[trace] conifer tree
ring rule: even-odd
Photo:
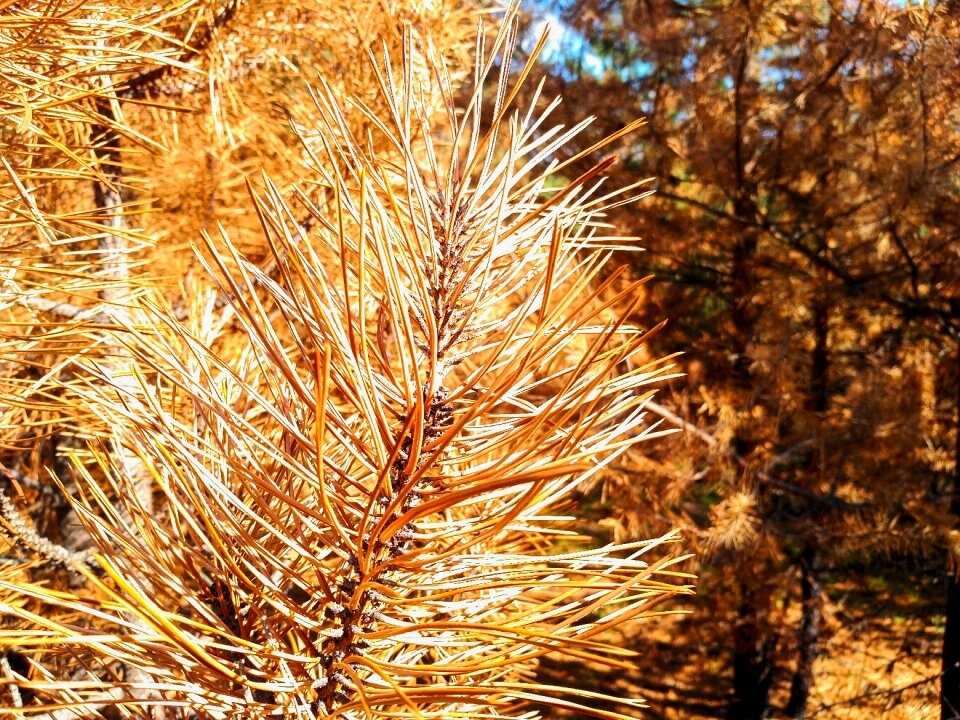
[[[551,182],[567,168],[634,129],[634,124],[557,162],[588,123],[549,127],[551,111],[516,104],[534,64],[510,72],[518,25],[513,6],[498,31],[479,30],[467,73],[456,41],[461,15],[440,5],[408,12],[381,36],[351,23],[372,84],[361,92],[339,73],[322,74],[307,95],[277,79],[282,124],[239,142],[246,95],[232,95],[257,73],[324,56],[322,42],[268,46],[254,59],[244,49],[268,30],[245,5],[182,5],[121,17],[94,2],[63,8],[54,2],[3,10],[24,52],[59,45],[46,74],[63,78],[62,95],[39,108],[23,103],[40,152],[7,140],[25,159],[7,167],[4,312],[2,520],[8,546],[0,580],[0,703],[16,718],[533,717],[532,702],[618,719],[626,714],[596,707],[596,693],[541,684],[531,675],[537,660],[551,651],[613,667],[628,667],[631,653],[603,641],[605,628],[649,613],[667,596],[690,591],[666,547],[676,536],[593,548],[572,529],[572,490],[639,441],[658,434],[644,419],[653,384],[669,367],[646,354],[650,329],[637,326],[638,282],[616,287],[604,215],[643,188],[606,189],[602,177],[612,158],[561,184]],[[141,216],[157,178],[145,154],[150,149],[198,147],[206,136],[247,148],[282,147],[283,179],[219,167],[199,225],[196,253],[184,259],[177,206]],[[203,136],[204,120],[172,119],[174,98],[191,98],[195,68],[206,67],[213,135]],[[310,18],[283,16],[292,37]],[[172,268],[193,268],[176,282],[157,275]],[[221,185],[243,178],[246,198]],[[630,710],[640,698],[602,698]]]
[[[957,173],[960,149],[957,119],[958,22],[951,3],[904,6],[893,2],[581,2],[548,4],[567,23],[567,50],[556,53],[553,81],[599,111],[598,136],[642,112],[649,124],[622,144],[629,159],[616,170],[621,183],[655,175],[659,192],[638,211],[619,215],[624,231],[641,235],[649,251],[634,258],[639,272],[656,273],[649,300],[672,314],[674,331],[657,336],[662,352],[686,351],[690,382],[659,410],[691,431],[667,446],[658,466],[643,459],[623,465],[643,469],[643,483],[612,478],[624,525],[650,527],[657,515],[678,518],[703,539],[704,583],[733,625],[731,662],[723,686],[733,686],[731,718],[760,718],[771,711],[771,688],[789,696],[789,715],[805,716],[820,625],[822,569],[862,558],[948,556],[947,582],[956,598],[956,485],[958,294]],[[943,669],[943,717],[955,717],[957,699],[958,602],[948,600]],[[803,604],[802,621],[783,627],[787,602]]]

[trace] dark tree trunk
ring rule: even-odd
[[[811,358],[810,383],[810,389],[807,404],[808,409],[822,417],[829,407],[830,394],[828,377],[830,360],[829,345],[829,306],[827,302],[816,302],[812,308],[814,340],[815,344]],[[818,460],[810,464],[812,468],[821,468],[822,464]],[[821,247],[826,251],[826,242],[822,242]]]
[[[769,707],[769,692],[773,677],[773,652],[775,643],[768,620],[770,609],[770,595],[763,589],[764,578],[755,576],[751,558],[738,558],[742,575],[738,611],[733,640],[733,696],[728,713],[729,720],[763,720],[767,715]],[[736,335],[732,344],[735,351],[733,375],[745,397],[751,397],[753,382],[748,354],[748,345],[754,334],[756,319],[752,297],[754,293],[754,255],[756,251],[756,238],[748,233],[739,239],[733,254],[733,291],[732,318]],[[735,452],[742,457],[749,457],[757,447],[751,433],[738,434],[732,439]],[[758,506],[763,507],[764,487],[756,487]]]
[[[960,720],[960,579],[957,575],[957,567],[951,567],[948,572],[947,587],[946,624],[944,635],[941,692],[941,720]]]
[[[786,710],[787,714],[797,720],[802,720],[805,716],[810,691],[813,685],[814,671],[822,616],[821,589],[818,575],[820,556],[818,538],[811,536],[806,542],[800,557],[800,565],[802,612],[799,630],[799,646],[796,670],[792,679],[790,696]],[[830,395],[828,377],[830,361],[829,346],[829,306],[826,301],[815,302],[812,309],[813,331],[815,342],[811,358],[810,387],[806,402],[807,409],[818,417],[818,443],[807,464],[810,474],[822,479],[825,468],[825,461],[822,446],[824,416],[829,406]],[[821,253],[826,247],[826,243],[821,241]]]
[[[748,572],[748,578],[741,582],[739,606],[733,641],[733,697],[728,712],[729,720],[764,720],[769,712],[769,695],[774,673],[774,650],[776,641],[768,620],[770,609],[770,595],[763,587],[765,579]],[[756,290],[755,263],[757,239],[754,233],[746,231],[739,237],[733,253],[732,309],[731,313],[735,334],[732,344],[734,351],[733,376],[744,397],[754,397],[754,382],[748,349],[755,333],[757,310],[753,298]],[[749,431],[733,437],[733,449],[740,457],[749,458],[756,449],[756,440]],[[749,217],[750,209],[742,192],[734,203],[740,217]],[[755,490],[759,508],[764,507],[765,487],[757,486]],[[753,559],[743,558],[738,561],[750,565]]]
[[[769,706],[769,693],[773,678],[773,665],[772,660],[775,644],[768,621],[769,605],[768,594],[744,583],[741,586],[741,601],[734,633],[733,699],[728,711],[728,720],[762,720],[767,717]]]
[[[955,542],[950,546],[947,569],[946,616],[942,656],[941,703],[941,720],[960,720],[960,551]],[[958,351],[957,364],[957,411],[954,483],[951,507],[956,528],[960,529],[960,351]]]
[[[800,644],[797,668],[792,681],[790,696],[786,713],[797,720],[801,720],[805,717],[809,694],[813,684],[814,668],[822,616],[821,603],[821,587],[818,574],[819,554],[816,544],[811,543],[804,550],[801,556],[801,576],[802,612],[799,637]]]
[[[749,351],[756,332],[758,309],[755,299],[757,278],[756,274],[757,230],[751,225],[757,209],[747,168],[748,149],[744,140],[747,116],[744,98],[751,43],[748,30],[741,39],[733,67],[735,124],[733,138],[734,212],[742,226],[738,232],[732,254],[731,301],[731,317],[734,333],[731,343],[734,357],[732,373],[735,383],[748,401],[742,410],[745,414],[760,401],[756,392]],[[733,640],[733,696],[728,715],[731,720],[763,720],[769,711],[769,693],[773,678],[775,638],[769,623],[771,597],[761,568],[756,575],[753,558],[740,558],[741,572],[739,605]],[[749,460],[758,445],[751,429],[744,433],[738,431],[733,440],[733,449],[742,458]],[[749,465],[745,464],[744,485],[754,487],[761,518],[764,512],[766,488],[750,475]]]

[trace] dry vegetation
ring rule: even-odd
[[[942,717],[951,720],[960,714],[960,430],[960,194],[960,19],[955,2],[765,0],[712,2],[574,0],[537,6],[560,18],[564,30],[552,51],[549,89],[571,93],[599,116],[591,131],[599,136],[642,113],[648,123],[619,146],[625,160],[610,172],[621,183],[656,176],[656,193],[638,209],[614,217],[624,231],[642,236],[645,251],[629,259],[633,272],[658,278],[647,285],[647,305],[672,321],[650,344],[664,354],[680,350],[687,379],[675,379],[650,407],[686,430],[621,461],[607,483],[606,496],[614,524],[632,534],[680,525],[699,558],[697,620],[706,627],[720,628],[712,659],[699,666],[700,683],[719,688],[732,719],[818,716],[819,703],[840,701],[838,716],[875,717],[857,694],[876,691],[903,716],[935,717],[936,694],[943,689]],[[941,640],[942,666],[924,663],[929,703],[921,713],[896,689],[909,678],[859,669],[860,650],[838,651],[834,636],[874,642],[894,668],[910,663],[909,649]],[[901,650],[884,639],[901,604],[910,605],[911,584],[923,588],[922,619],[905,626]],[[855,587],[864,597],[863,614],[834,612],[833,595]]]
[[[533,703],[617,719],[643,699],[541,682],[533,674],[540,657],[558,653],[593,666],[628,668],[633,652],[601,639],[609,626],[657,614],[660,601],[689,590],[674,535],[593,547],[575,531],[573,493],[636,443],[657,434],[644,415],[651,387],[670,367],[645,353],[650,329],[637,326],[638,285],[613,268],[605,214],[643,190],[643,182],[612,190],[603,184],[606,159],[570,181],[563,170],[636,128],[634,124],[557,162],[559,149],[573,147],[586,124],[551,127],[550,111],[516,104],[534,62],[510,69],[519,24],[512,7],[501,22],[470,35],[477,14],[433,3],[429,8],[181,3],[163,11],[147,3],[123,16],[105,5],[9,4],[0,10],[7,46],[8,95],[3,200],[1,503],[5,555],[0,578],[0,679],[4,712],[18,718],[533,717]]]
[[[960,719],[960,264],[959,16],[950,2],[766,0],[740,3],[582,0],[526,7],[561,21],[550,42],[525,25],[516,5],[447,0],[78,2],[0,2],[0,716],[26,720],[381,717],[821,718]]]

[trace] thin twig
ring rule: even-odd
[[[0,511],[9,526],[14,540],[46,561],[57,566],[72,570],[79,565],[87,565],[92,567],[92,554],[89,550],[75,552],[53,542],[39,534],[32,522],[23,515],[8,496],[4,490],[0,487]],[[8,477],[8,483],[16,478],[13,472],[0,464],[0,471]]]
[[[7,685],[11,699],[11,703],[14,708],[22,708],[23,704],[22,699],[16,679],[12,668],[7,657],[6,652],[0,655],[0,671],[7,681]]]
[[[669,409],[651,400],[647,402],[645,407],[669,421],[685,431],[697,437],[712,447],[718,447],[722,444],[716,437],[706,432],[700,428],[684,419]]]
[[[178,63],[187,63],[206,51],[215,36],[217,31],[227,25],[235,15],[239,4],[239,0],[230,0],[213,21],[177,59]],[[121,98],[126,99],[143,98],[156,88],[156,83],[174,70],[174,64],[163,64],[132,78],[124,83],[123,89],[116,94]]]
[[[38,312],[52,314],[68,320],[87,321],[97,324],[107,325],[112,323],[110,315],[96,308],[84,308],[67,302],[57,301],[42,297],[19,296],[16,301],[25,307],[32,309]]]
[[[873,507],[872,503],[852,503],[833,496],[825,496],[784,480],[775,478],[765,471],[751,467],[749,461],[731,448],[726,448],[723,454],[733,459],[742,467],[750,470],[761,480],[776,488],[798,495],[802,496],[828,507],[847,510],[865,510]],[[646,407],[683,430],[695,436],[713,448],[721,448],[723,444],[719,439],[686,420],[667,408],[652,401],[648,401]]]

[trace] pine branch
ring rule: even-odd
[[[14,297],[14,301],[23,306],[40,313],[55,315],[65,320],[70,320],[107,326],[113,324],[111,316],[108,312],[95,308],[85,308],[66,302],[51,300],[47,298],[23,294],[19,294]]]
[[[180,64],[188,63],[195,59],[206,51],[215,37],[218,31],[228,26],[235,16],[240,4],[239,0],[227,0],[226,4],[216,15],[212,23],[205,27],[177,59]],[[158,91],[158,85],[163,79],[174,71],[175,67],[171,64],[161,64],[124,82],[122,88],[117,94],[121,99],[142,99]]]
[[[7,583],[19,601],[5,605],[5,643],[21,649],[42,673],[30,685],[57,720],[62,709],[93,717],[109,703],[123,713],[167,706],[181,717],[365,717],[526,716],[531,701],[619,720],[625,713],[600,707],[599,699],[632,711],[641,701],[536,683],[530,670],[549,652],[624,670],[634,654],[601,639],[614,624],[654,615],[665,598],[691,591],[672,545],[677,535],[592,549],[571,528],[569,494],[638,442],[656,435],[643,426],[649,386],[664,374],[664,364],[645,355],[649,334],[631,324],[641,285],[603,271],[609,260],[604,212],[627,199],[599,185],[610,159],[550,190],[560,166],[546,164],[586,126],[545,130],[546,114],[514,106],[531,64],[512,75],[508,62],[520,32],[514,5],[493,41],[481,30],[472,87],[459,111],[443,67],[423,67],[409,27],[399,67],[386,57],[375,66],[376,107],[356,98],[350,106],[323,81],[315,93],[317,129],[300,135],[316,200],[293,194],[318,222],[305,231],[292,200],[266,177],[249,198],[273,260],[265,268],[253,263],[226,234],[205,238],[197,260],[230,305],[228,324],[211,296],[196,316],[180,321],[159,299],[131,299],[120,188],[124,184],[115,104],[99,107],[97,201],[104,219],[100,285],[119,326],[97,334],[110,354],[75,357],[71,402],[108,428],[76,469],[76,510],[98,551],[101,575],[84,569],[84,592]],[[87,677],[74,677],[49,659],[54,642],[58,653],[84,659]],[[591,153],[622,137],[623,131],[588,148]],[[643,362],[624,374],[618,368],[642,357]]]
[[[7,494],[5,489],[0,488],[0,510],[11,538],[14,542],[46,563],[69,570],[77,571],[78,566],[87,565],[93,568],[97,568],[90,551],[73,551],[52,542],[38,533],[32,522],[22,515]],[[23,476],[0,465],[0,471],[7,479],[8,485]]]

